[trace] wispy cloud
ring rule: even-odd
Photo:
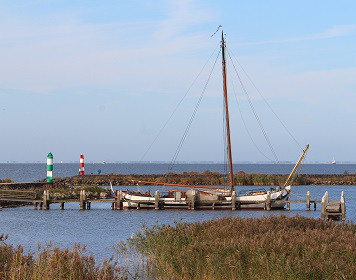
[[[179,65],[183,62],[176,55],[193,51],[192,45],[203,50],[202,37],[203,32],[191,32],[190,29],[210,21],[212,16],[208,10],[198,9],[192,1],[169,1],[165,19],[141,20],[87,23],[82,21],[80,14],[55,14],[43,16],[39,19],[23,16],[0,17],[0,25],[8,28],[0,28],[0,58],[2,66],[0,70],[0,87],[22,90],[26,92],[49,93],[73,88],[108,87],[126,88],[130,91],[151,91],[159,82],[163,85],[174,78],[179,81],[177,77],[182,70]]]
[[[314,40],[327,39],[352,35],[356,33],[356,24],[351,24],[347,25],[340,25],[332,27],[324,31],[307,35],[288,38],[284,38],[271,40],[262,41],[250,42],[239,43],[240,46],[263,45],[276,44],[291,43],[305,41],[310,41]]]

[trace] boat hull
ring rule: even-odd
[[[126,209],[150,209],[154,208],[155,202],[155,197],[151,196],[136,195],[127,193],[124,197],[123,208]],[[236,207],[239,209],[266,209],[267,194],[258,194],[256,195],[252,195],[236,196]],[[289,198],[290,186],[288,186],[282,190],[270,192],[271,209],[284,209],[285,206]],[[208,210],[207,206],[216,209],[231,209],[231,196],[224,196],[224,200],[214,201],[206,201],[205,199],[201,202],[198,198],[196,201],[196,209],[203,208]],[[190,203],[190,198],[184,198],[176,199],[172,197],[161,197],[159,199],[160,203],[164,204],[164,208],[177,209],[187,209]]]

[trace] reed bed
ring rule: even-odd
[[[121,244],[121,251],[142,256],[143,267],[147,278],[162,279],[355,279],[356,263],[356,226],[352,224],[338,224],[310,218],[300,217],[271,216],[260,218],[231,218],[227,217],[215,220],[211,220],[200,223],[177,223],[173,226],[164,225],[145,228],[133,237],[125,244]]]
[[[1,244],[0,249],[0,279],[23,280],[65,280],[69,279],[82,280],[91,280],[98,279],[102,280],[121,279],[127,279],[127,271],[119,266],[117,262],[113,262],[112,259],[104,260],[101,265],[96,264],[94,257],[91,255],[84,255],[85,247],[75,243],[72,250],[67,249],[61,250],[59,248],[48,245],[42,248],[38,247],[38,253],[24,253],[22,246],[14,247],[5,243],[7,237],[1,234],[0,239]]]

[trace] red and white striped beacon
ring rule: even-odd
[[[80,167],[79,171],[80,169],[79,173],[80,175],[84,175],[84,156],[82,153],[80,156]]]

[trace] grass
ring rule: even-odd
[[[48,280],[81,279],[86,280],[103,279],[253,279],[355,279],[356,263],[356,226],[350,223],[346,224],[323,221],[319,219],[300,217],[271,216],[259,218],[231,218],[227,217],[203,222],[187,223],[177,222],[174,226],[164,225],[147,228],[143,227],[141,231],[117,246],[118,257],[115,262],[112,258],[97,264],[93,255],[85,255],[85,247],[75,243],[73,248],[61,250],[50,245],[38,248],[38,253],[24,253],[22,246],[15,247],[6,244],[6,236],[0,235],[0,279]]]
[[[355,279],[356,263],[356,226],[351,224],[337,224],[320,220],[302,217],[278,217],[272,216],[260,218],[224,218],[197,223],[178,223],[174,226],[156,226],[145,229],[128,240],[127,244],[121,244],[121,252],[135,253],[141,255],[148,278],[165,279]]]
[[[0,279],[15,279],[30,280],[65,280],[70,279],[91,280],[98,279],[102,280],[121,279],[127,279],[127,272],[115,262],[111,260],[104,260],[101,265],[97,265],[92,255],[87,256],[83,254],[85,250],[85,246],[81,246],[78,244],[74,244],[73,249],[60,250],[59,248],[49,245],[43,248],[38,248],[38,254],[24,253],[22,246],[14,247],[5,243],[7,237],[1,234],[0,239],[1,244],[0,249]]]

